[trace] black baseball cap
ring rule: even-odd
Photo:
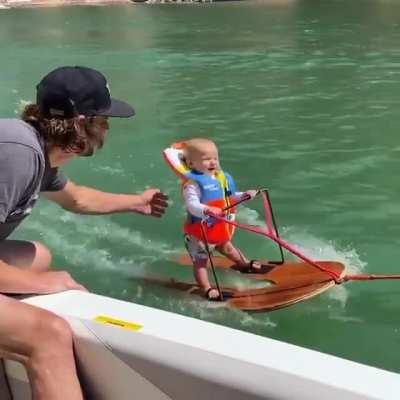
[[[78,66],[66,66],[55,69],[45,76],[36,87],[37,91],[37,102],[44,117],[49,118],[71,118],[78,115],[93,116],[103,116],[127,118],[135,115],[135,110],[128,103],[111,98],[106,78],[98,71],[90,68]]]

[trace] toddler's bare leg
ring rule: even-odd
[[[208,276],[207,265],[207,259],[199,259],[194,262],[193,267],[194,276],[196,281],[202,290],[205,292],[211,287]]]
[[[203,260],[197,260],[194,264],[194,274],[196,281],[202,290],[205,295],[207,295],[207,298],[211,300],[218,299],[220,295],[218,290],[215,288],[211,289],[211,285],[209,280],[207,266],[207,261],[209,261],[205,259]]]
[[[233,245],[231,241],[228,241],[216,247],[217,251],[218,251],[226,257],[235,263],[236,266],[241,267],[250,267],[250,262],[247,258],[242,252],[242,251],[237,248]],[[253,261],[251,267],[252,269],[257,270],[261,269],[261,263],[257,261]]]
[[[217,251],[218,251],[232,261],[238,266],[248,266],[249,262],[249,261],[241,251],[233,245],[231,241],[228,241],[216,247]]]

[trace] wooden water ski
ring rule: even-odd
[[[264,261],[266,273],[246,274],[247,277],[269,282],[273,285],[260,289],[237,290],[229,289],[222,289],[229,293],[229,298],[225,301],[231,306],[242,310],[257,311],[270,311],[292,305],[298,302],[306,300],[323,292],[335,285],[335,282],[329,274],[315,268],[315,267],[304,262],[285,262],[282,264],[271,265]],[[318,261],[319,265],[337,273],[337,274],[344,277],[345,269],[344,265],[338,262],[322,261]],[[214,267],[234,270],[237,271],[236,267],[232,266],[232,262],[224,257],[213,257]],[[177,260],[180,265],[190,265],[190,258],[184,255]]]

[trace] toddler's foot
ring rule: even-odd
[[[205,297],[206,297],[208,301],[222,301],[220,293],[218,290],[218,289],[210,287],[205,293]]]
[[[252,260],[245,266],[240,268],[240,272],[245,273],[263,273],[263,265],[260,261],[256,260]]]

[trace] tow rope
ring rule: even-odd
[[[277,243],[280,249],[282,260],[277,262],[269,262],[280,264],[284,263],[282,248],[283,248],[307,263],[327,274],[338,284],[356,279],[360,281],[371,280],[400,279],[400,274],[395,274],[391,275],[385,274],[378,275],[374,274],[352,274],[343,276],[311,259],[298,250],[292,245],[280,238],[276,225],[272,209],[270,198],[267,189],[260,189],[257,194],[262,196],[266,227],[262,227],[257,225],[250,225],[228,220],[229,219],[211,213],[205,220],[211,217],[249,232],[264,236]],[[202,227],[203,236],[205,241],[206,248],[218,290],[219,288],[207,239],[204,228]],[[241,199],[223,209],[223,211],[226,211],[240,204],[250,200],[250,196],[246,195]],[[220,290],[221,299],[222,294]]]

